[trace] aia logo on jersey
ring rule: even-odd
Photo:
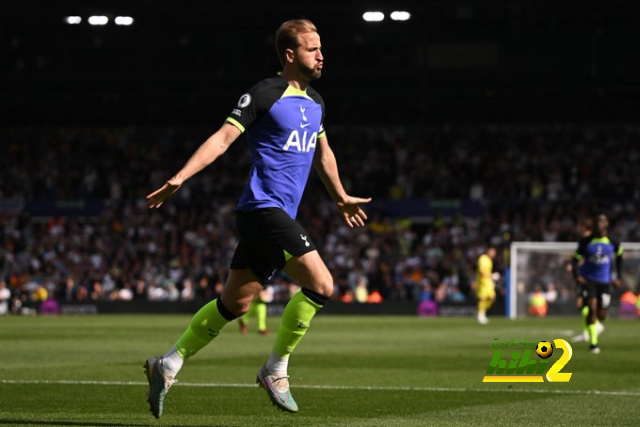
[[[314,132],[309,135],[309,131],[299,131],[295,128],[291,133],[286,143],[282,149],[286,151],[290,151],[296,150],[299,152],[309,152],[316,147],[317,141],[317,132]]]
[[[600,244],[597,247],[597,252],[591,256],[589,258],[589,262],[590,262],[594,264],[599,265],[609,264],[610,260],[608,254],[603,253],[603,248]]]

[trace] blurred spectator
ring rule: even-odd
[[[35,304],[36,307],[39,307],[41,303],[47,300],[49,295],[47,289],[43,286],[41,285],[40,284],[32,294],[32,300]]]
[[[528,311],[529,315],[539,317],[545,317],[547,314],[547,301],[545,295],[540,286],[536,286],[534,290],[529,297],[529,309]]]
[[[0,316],[8,314],[9,310],[9,302],[11,297],[11,293],[7,286],[6,281],[0,279]]]
[[[558,293],[554,284],[550,282],[547,286],[547,290],[544,294],[545,298],[548,303],[552,304],[556,302],[558,298]]]
[[[474,199],[483,206],[481,214],[469,216],[436,214],[433,218],[396,218],[381,205],[371,207],[369,227],[352,231],[343,224],[314,174],[298,215],[309,228],[338,285],[335,299],[350,298],[361,303],[376,291],[385,300],[420,300],[428,295],[433,301],[473,301],[471,286],[475,260],[489,240],[498,239],[498,246],[506,247],[511,240],[541,240],[574,241],[576,221],[605,201],[611,209],[612,234],[616,239],[626,241],[640,240],[640,175],[640,128],[634,125],[596,126],[559,125],[426,127],[418,131],[376,132],[363,128],[332,128],[332,143],[351,193],[386,199]],[[215,298],[226,280],[225,269],[235,245],[233,208],[247,175],[247,157],[235,148],[217,162],[214,171],[195,177],[178,197],[152,213],[144,205],[144,195],[168,177],[209,133],[207,129],[4,129],[0,136],[9,143],[0,145],[0,199],[18,205],[13,213],[0,212],[0,276],[5,279],[12,313],[35,308],[32,294],[40,286],[59,301],[81,301],[151,299],[168,301]],[[30,202],[47,201],[64,205],[63,199],[86,205],[95,200],[104,201],[103,209],[83,216],[35,216]],[[282,273],[273,278],[276,301],[286,299],[295,287]],[[570,289],[548,287],[549,301],[570,297]],[[501,254],[495,261],[499,271],[505,263]],[[37,149],[40,154],[36,160],[28,154]]]
[[[434,296],[432,290],[431,284],[429,283],[425,283],[422,287],[422,289],[420,293],[420,301],[434,301]]]
[[[354,302],[354,293],[351,289],[347,289],[342,295],[339,300],[343,303],[345,303],[349,304]]]
[[[351,291],[354,295],[355,299],[358,303],[366,303],[369,297],[367,288],[368,282],[366,276],[360,275],[356,282],[355,291]]]
[[[116,299],[122,301],[130,301],[133,299],[134,295],[130,284],[126,284],[124,287],[118,290],[116,295],[117,295]],[[154,299],[150,297],[149,299]]]
[[[181,292],[180,293],[180,300],[183,301],[190,301],[194,299],[195,295],[193,287],[193,283],[191,279],[187,278],[183,283],[183,288]]]
[[[638,298],[632,291],[628,290],[621,295],[620,300],[620,305],[618,308],[618,317],[625,318],[633,318],[637,317],[637,312],[636,307],[638,303]]]
[[[376,304],[378,303],[382,303],[384,299],[383,298],[380,293],[376,290],[375,291],[374,291],[368,296],[367,301],[368,303],[372,303]]]
[[[453,286],[447,288],[447,291],[446,300],[450,302],[459,303],[463,302],[466,300],[466,296],[462,293],[460,289],[457,285],[453,285]]]

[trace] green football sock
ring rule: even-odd
[[[586,336],[588,333],[588,320],[589,308],[588,306],[584,306],[581,311],[581,314],[583,318],[583,323],[584,325],[583,332]]]
[[[324,304],[327,298],[321,295],[304,289],[293,296],[285,308],[277,334],[274,346],[273,351],[283,358],[288,358],[304,335],[309,327],[312,319],[316,313]]]
[[[185,360],[197,353],[201,349],[218,336],[222,328],[228,323],[236,317],[226,308],[218,298],[205,305],[194,315],[188,328],[178,340],[175,345],[175,347],[180,356]]]
[[[588,325],[588,329],[590,341],[591,346],[592,345],[598,345],[598,340],[597,327],[596,322],[592,324]]]
[[[267,304],[261,301],[255,300],[252,306],[257,317],[258,329],[260,331],[267,331],[267,325],[266,321],[267,317]]]

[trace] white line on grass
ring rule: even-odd
[[[640,392],[626,391],[577,390],[556,390],[534,389],[516,389],[512,388],[504,389],[482,388],[463,388],[429,387],[373,386],[351,386],[329,385],[312,385],[296,384],[293,388],[304,389],[341,390],[379,391],[403,391],[426,392],[486,392],[560,394],[581,395],[637,396],[640,396]],[[105,381],[83,380],[0,380],[0,384],[13,384],[17,385],[26,384],[42,385],[46,384],[61,385],[94,385],[117,386],[147,386],[148,382],[136,381]],[[198,383],[180,382],[175,385],[186,387],[225,388],[252,388],[257,386],[255,384],[243,383]]]

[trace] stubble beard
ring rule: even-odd
[[[303,64],[299,63],[298,65],[298,69],[304,77],[305,76],[308,80],[309,81],[313,81],[317,80],[321,77],[322,71],[322,70],[314,68],[310,68],[303,65]]]

